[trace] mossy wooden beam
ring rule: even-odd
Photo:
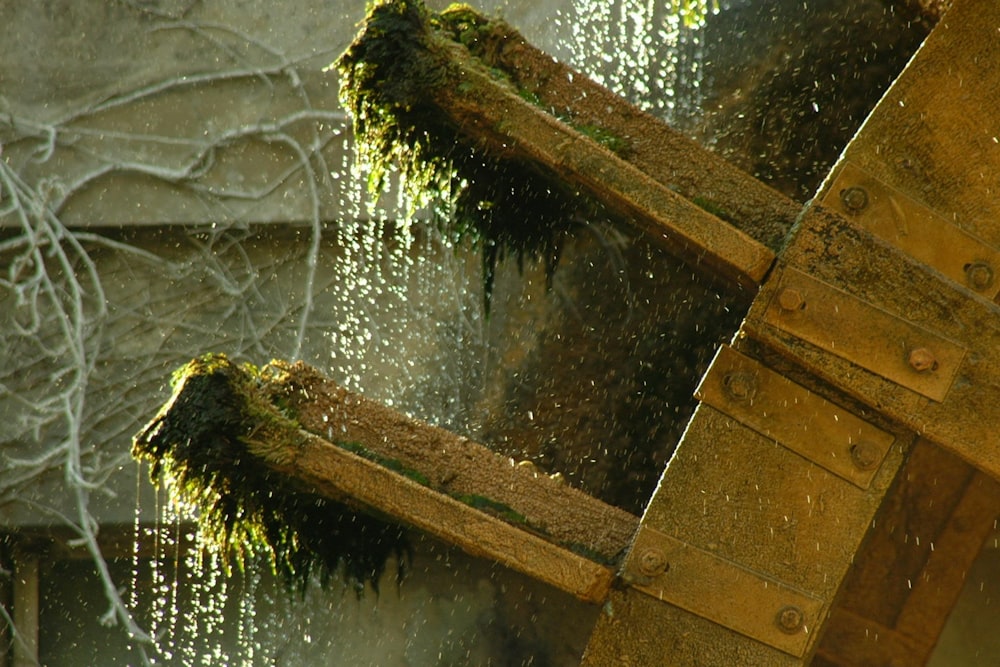
[[[164,481],[174,497],[198,508],[201,536],[240,562],[259,553],[269,557],[278,572],[301,584],[315,569],[326,575],[343,570],[355,583],[377,582],[388,558],[406,554],[405,526],[421,529],[473,553],[495,560],[593,603],[605,598],[614,575],[609,565],[625,550],[639,520],[545,476],[532,473],[466,439],[406,417],[337,387],[307,365],[276,362],[262,369],[234,364],[222,355],[207,355],[186,365],[175,374],[173,395],[149,424],[134,438],[133,455],[150,461],[153,478]]]
[[[464,437],[409,417],[356,393],[348,391],[306,364],[275,361],[269,367],[269,382],[272,389],[295,416],[302,428],[330,440],[356,443],[386,461],[392,461],[424,478],[430,486],[455,497],[477,497],[488,498],[507,507],[552,540],[565,545],[574,545],[609,562],[616,560],[630,542],[638,525],[638,517],[602,502],[566,484],[516,465],[514,461]]]
[[[302,439],[296,446],[293,458],[284,463],[272,465],[274,472],[285,475],[324,497],[341,499],[350,504],[424,531],[461,548],[470,554],[491,559],[592,603],[601,603],[606,599],[614,574],[612,569],[555,544],[527,530],[528,526],[519,527],[478,509],[472,505],[423,485],[397,472],[330,443],[317,436],[302,431]]]
[[[366,21],[364,30],[337,63],[342,76],[342,97],[354,120],[361,153],[379,181],[393,161],[418,188],[448,190],[480,187],[464,208],[478,215],[492,239],[546,237],[545,225],[558,225],[559,213],[586,200],[629,222],[685,259],[742,284],[758,285],[773,262],[775,250],[799,207],[748,177],[737,178],[735,169],[663,127],[651,133],[655,121],[619,100],[601,114],[583,104],[572,108],[583,95],[571,84],[557,115],[537,104],[546,90],[543,85],[520,89],[512,81],[531,79],[523,71],[538,63],[530,58],[518,63],[518,49],[510,49],[504,58],[476,55],[497,33],[516,35],[506,24],[489,21],[462,5],[435,16],[415,0],[395,0],[375,4]],[[717,174],[726,182],[725,193],[708,184]],[[582,75],[575,75],[580,86],[594,88]],[[745,229],[732,225],[747,215]],[[531,206],[518,205],[519,199],[533,202]],[[601,101],[614,98],[605,92]]]
[[[773,251],[779,251],[803,206],[754,178],[652,115],[643,111],[589,78],[532,45],[513,27],[500,19],[480,19],[483,23],[474,40],[466,40],[471,53],[489,67],[503,71],[521,95],[577,129],[598,128],[602,135],[615,138],[616,143],[609,146],[621,159],[658,183],[730,224]]]

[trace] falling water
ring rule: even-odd
[[[502,362],[496,358],[497,332],[503,332],[502,307],[490,322],[484,312],[480,260],[467,246],[443,233],[430,221],[443,213],[427,207],[417,210],[401,188],[391,186],[376,206],[363,189],[364,178],[353,163],[350,136],[346,130],[337,130],[343,162],[330,165],[330,182],[341,194],[342,223],[323,229],[330,248],[320,262],[331,277],[317,286],[315,320],[325,328],[306,339],[302,357],[344,385],[405,412],[476,436],[478,406],[491,368]],[[305,657],[349,646],[380,664],[388,654],[427,664],[432,654],[450,650],[474,663],[476,651],[489,651],[491,644],[480,637],[478,650],[471,639],[483,631],[471,623],[497,605],[488,564],[453,565],[446,558],[423,566],[425,577],[434,578],[448,590],[459,587],[454,574],[471,567],[472,588],[447,594],[423,591],[418,582],[401,591],[400,611],[391,611],[392,585],[382,597],[367,596],[363,602],[338,592],[323,594],[311,586],[300,599],[282,592],[263,564],[253,562],[228,578],[218,555],[195,548],[189,511],[163,498],[158,493],[154,525],[135,523],[129,605],[157,640],[156,661],[161,664],[200,665],[304,664]],[[653,0],[607,2],[576,0],[559,10],[557,43],[536,42],[553,53],[569,51],[572,64],[643,108],[669,119],[687,109],[698,86],[698,22],[686,22]],[[529,266],[522,271],[505,266],[494,297],[524,307],[547,297]],[[423,629],[419,638],[393,638],[407,617],[439,616],[439,622],[456,625],[436,640]],[[503,618],[489,621],[490,632],[500,632]],[[375,630],[365,630],[358,618],[373,619]]]

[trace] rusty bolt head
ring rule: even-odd
[[[863,441],[853,444],[850,448],[850,454],[852,462],[858,469],[866,471],[874,468],[880,460],[880,453],[877,447],[869,442]]]
[[[657,576],[667,571],[669,567],[665,554],[660,549],[654,548],[646,548],[639,554],[638,563],[638,568],[641,573],[649,577]]]
[[[868,206],[869,200],[867,191],[863,188],[854,186],[841,191],[840,196],[843,205],[849,212],[859,212]]]
[[[936,370],[938,366],[938,362],[932,351],[925,347],[919,347],[911,350],[908,356],[908,362],[912,369],[920,373],[922,373]]]
[[[977,261],[965,265],[964,269],[967,283],[972,289],[979,291],[985,290],[992,286],[994,279],[994,273],[992,267],[988,263],[981,261]]]
[[[723,387],[725,392],[728,397],[736,401],[747,401],[753,398],[757,389],[757,377],[752,373],[744,371],[734,371],[726,374],[723,378]]]
[[[789,287],[784,287],[778,295],[778,303],[781,308],[786,311],[796,311],[805,308],[805,296],[797,289]]]
[[[796,634],[803,628],[805,620],[804,614],[801,609],[793,605],[787,605],[779,610],[775,618],[775,622],[781,631],[788,634]]]

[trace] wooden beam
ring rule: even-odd
[[[34,667],[38,665],[39,636],[39,594],[40,570],[38,554],[19,550],[14,554],[13,617],[15,627],[13,649],[13,667]]]
[[[903,460],[911,438],[906,432],[888,431],[848,402],[833,401],[827,387],[822,396],[813,393],[816,388],[770,378],[774,371],[751,359],[741,360],[734,369],[732,354],[719,355],[706,375],[701,392],[716,405],[700,404],[644,515],[636,544],[623,565],[624,580],[639,582],[631,589],[612,593],[609,608],[599,620],[585,655],[584,665],[631,664],[761,664],[787,666],[808,664],[833,600],[876,513]],[[644,573],[648,545],[642,537],[649,528],[683,542],[726,574],[726,590],[718,591],[709,583],[691,585],[706,568],[684,569],[685,559],[666,556],[667,566],[653,578]],[[890,446],[859,453],[856,446],[881,432],[888,435]],[[873,475],[864,479],[830,461],[838,459]],[[841,431],[827,423],[838,416],[848,427]]]
[[[425,477],[432,488],[456,496],[481,496],[506,506],[524,517],[526,522],[542,529],[550,540],[562,544],[572,544],[599,555],[608,562],[616,561],[624,552],[634,536],[639,519],[627,512],[604,503],[568,485],[527,469],[467,438],[407,416],[359,394],[348,391],[306,364],[275,361],[268,367],[269,390],[283,399],[304,429],[329,441],[356,443]]]
[[[592,603],[604,602],[613,578],[613,570],[558,546],[531,532],[529,526],[519,527],[496,518],[449,496],[433,490],[385,467],[344,450],[314,435],[302,432],[303,438],[289,463],[271,466],[273,470],[306,486],[320,495],[377,512],[441,538],[473,555],[489,558]]]

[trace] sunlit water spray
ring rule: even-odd
[[[408,198],[403,188],[392,188],[375,207],[364,190],[364,176],[353,162],[348,130],[343,131],[343,162],[331,166],[331,179],[344,194],[340,204],[344,221],[323,231],[334,238],[335,252],[323,258],[331,277],[323,285],[336,293],[324,318],[334,324],[319,340],[306,341],[305,358],[345,386],[410,414],[458,430],[474,431],[472,410],[479,395],[491,344],[484,308],[480,258],[428,222],[430,214]],[[129,604],[156,639],[156,661],[161,664],[196,665],[300,664],[302,648],[288,641],[288,627],[309,628],[311,618],[343,608],[343,600],[318,599],[309,591],[310,605],[306,610],[292,597],[277,593],[266,567],[256,562],[226,578],[219,554],[194,549],[190,509],[170,501],[158,493],[155,526],[141,525],[137,508]],[[641,107],[668,120],[698,102],[690,94],[698,88],[698,18],[686,21],[657,2],[576,0],[560,17],[570,28],[571,64]],[[312,643],[312,635],[300,636],[304,646]],[[688,92],[680,97],[675,90],[681,83]]]

